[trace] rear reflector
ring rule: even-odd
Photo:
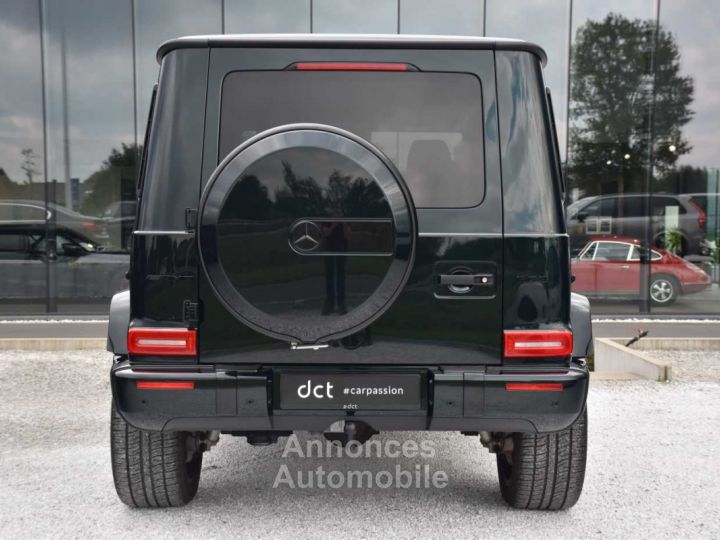
[[[573,337],[572,332],[568,331],[525,330],[519,331],[514,331],[506,330],[504,333],[504,357],[545,357],[568,356],[572,354],[573,346]]]
[[[192,381],[138,381],[135,386],[139,389],[143,389],[147,390],[152,389],[179,390],[188,389],[194,389],[195,383]]]
[[[563,383],[506,383],[505,387],[507,391],[563,391]]]
[[[301,62],[293,65],[289,69],[304,70],[337,71],[409,71],[413,69],[408,64],[396,63],[372,63],[350,62]]]
[[[127,344],[129,353],[139,355],[195,356],[197,351],[196,342],[196,330],[177,328],[131,328],[128,332]]]

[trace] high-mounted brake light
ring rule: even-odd
[[[194,356],[197,352],[197,338],[195,330],[179,328],[131,328],[128,332],[127,343],[129,353],[137,355],[182,356]]]
[[[195,383],[192,381],[139,381],[135,384],[138,389],[151,390],[151,389],[168,390],[175,390],[194,389]]]
[[[372,63],[362,62],[299,62],[290,67],[289,69],[317,71],[409,71],[413,69],[410,65],[401,63],[380,63],[376,62]]]
[[[568,356],[572,354],[573,346],[573,337],[572,332],[563,330],[559,331],[551,330],[506,330],[504,333],[504,356],[509,358],[518,357],[553,357]]]
[[[505,387],[507,391],[515,392],[520,391],[563,391],[563,383],[506,383]]]

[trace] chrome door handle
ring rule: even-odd
[[[630,269],[630,265],[621,265],[620,268],[623,269]]]

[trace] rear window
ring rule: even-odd
[[[250,137],[269,128],[294,123],[321,123],[345,129],[371,142],[383,151],[397,166],[407,183],[417,207],[471,207],[479,205],[484,195],[483,119],[480,80],[473,75],[461,73],[384,72],[265,71],[261,72],[244,71],[227,74],[223,86],[220,137],[220,160]]]

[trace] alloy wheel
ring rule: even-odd
[[[652,298],[655,302],[662,304],[671,300],[674,294],[674,286],[668,279],[657,279],[651,283],[650,293]]]

